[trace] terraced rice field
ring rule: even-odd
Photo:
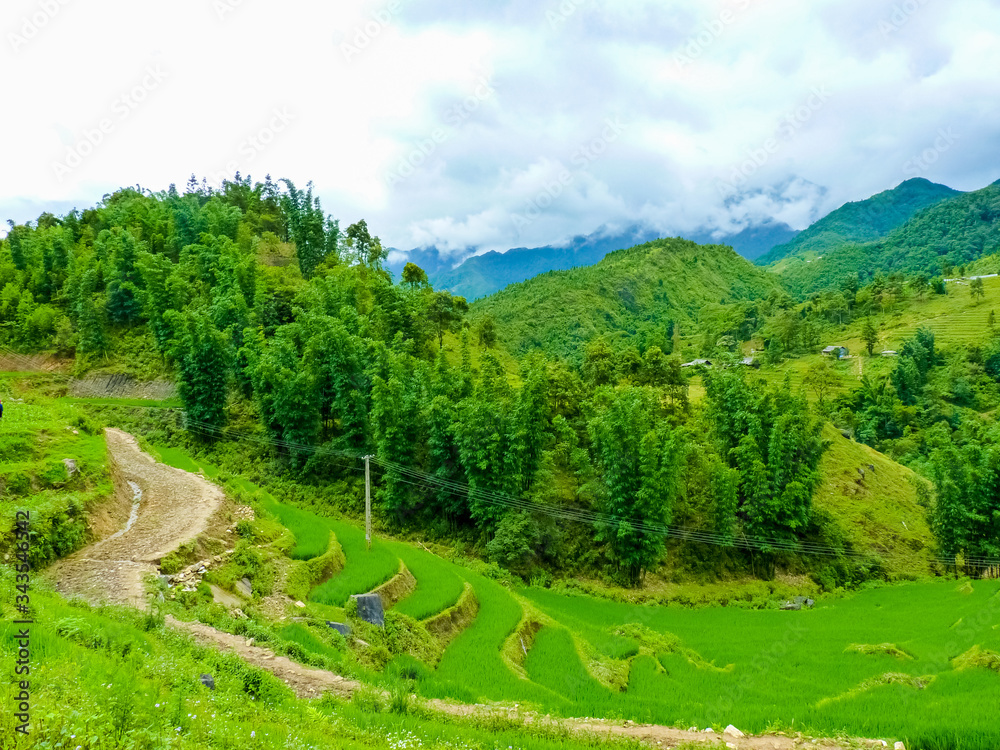
[[[397,606],[418,620],[452,605],[468,580],[481,606],[474,620],[449,644],[436,668],[399,656],[389,665],[385,679],[413,678],[416,691],[423,696],[523,704],[564,716],[606,716],[682,726],[736,725],[752,733],[782,727],[824,735],[838,734],[902,739],[909,748],[981,750],[1000,748],[1000,656],[1000,613],[1000,582],[943,580],[867,590],[851,596],[820,601],[814,609],[793,612],[718,607],[697,609],[631,605],[539,588],[511,588],[403,542],[378,541],[367,554],[362,530],[351,522],[321,518],[301,511],[278,516],[292,528],[321,524],[338,535],[348,560],[343,572],[312,592],[316,601],[342,602],[351,593],[366,591],[396,573],[401,558],[417,579],[417,588]],[[521,655],[503,649],[525,615],[524,600],[545,625],[523,643]],[[328,649],[305,630],[287,634],[307,650]],[[622,691],[614,688],[609,673],[623,675]]]
[[[464,580],[457,572],[456,566],[429,552],[404,543],[394,542],[387,546],[400,558],[417,580],[417,586],[413,592],[396,605],[395,610],[419,620],[426,619],[454,605],[462,593]]]

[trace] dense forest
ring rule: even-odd
[[[934,293],[931,282],[877,276],[865,286],[853,275],[839,289],[796,304],[769,275],[722,247],[666,239],[613,253],[594,268],[546,274],[470,307],[464,298],[432,289],[423,270],[409,263],[395,282],[385,269],[386,251],[362,220],[343,230],[311,192],[287,181],[255,183],[238,177],[215,191],[192,180],[183,193],[121,189],[91,209],[13,226],[0,247],[0,335],[3,345],[23,351],[49,350],[73,360],[76,373],[125,367],[143,377],[175,378],[189,429],[213,441],[250,433],[270,443],[273,470],[330,490],[330,507],[355,507],[357,458],[372,453],[380,466],[375,498],[379,517],[393,528],[473,542],[488,558],[525,577],[541,570],[598,572],[635,586],[671,552],[677,565],[699,573],[750,572],[772,576],[776,565],[825,570],[822,578],[840,584],[855,576],[856,557],[834,563],[798,554],[801,542],[851,552],[811,510],[826,444],[820,435],[826,418],[841,420],[865,442],[906,454],[943,488],[935,517],[945,553],[987,554],[998,537],[995,459],[984,428],[961,428],[963,399],[992,399],[1000,373],[995,349],[946,358],[923,333],[905,350],[887,383],[867,383],[840,403],[812,405],[786,382],[769,386],[740,362],[740,343],[760,338],[772,362],[817,347],[815,330],[882,311],[896,295]],[[675,352],[683,329],[689,340],[730,366],[698,371],[705,397],[694,404],[688,394],[691,376]],[[971,457],[975,481],[964,481],[947,467],[955,450]],[[967,385],[935,393],[930,385],[964,367]],[[677,528],[698,534],[696,541],[669,541]],[[920,429],[921,442],[908,452],[903,443]]]

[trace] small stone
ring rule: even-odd
[[[78,430],[74,430],[76,429],[72,430],[72,434],[76,435],[80,435],[79,434]]]
[[[738,747],[736,745],[730,742],[726,742],[725,744],[726,748],[732,749],[734,750]]]
[[[326,623],[328,627],[335,630],[345,637],[349,636],[351,633],[351,629],[349,625],[344,623],[335,622],[327,621]]]
[[[212,675],[206,674],[201,674],[199,679],[202,684],[212,690],[216,689],[214,679]]]
[[[66,468],[67,474],[71,477],[78,472],[78,468],[75,460],[67,458],[68,459],[63,459],[63,463]]]
[[[699,731],[697,727],[695,726],[691,726],[693,727],[689,727],[688,731],[691,732],[697,732]]]
[[[709,727],[705,729],[704,728],[703,733],[711,734],[715,733],[713,728]]]
[[[303,602],[299,601],[296,601],[294,605],[300,608],[304,608],[306,606]]]
[[[253,646],[255,641],[254,642],[254,638],[250,637],[246,642],[245,645],[248,647]]]
[[[901,741],[896,741],[894,744],[894,750],[906,750],[904,743]]]
[[[740,738],[745,736],[744,733],[731,724],[729,724],[725,729],[723,733],[734,737]]]

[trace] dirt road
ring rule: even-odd
[[[219,488],[196,475],[159,463],[140,449],[134,437],[117,429],[108,428],[105,433],[118,503],[131,504],[138,495],[138,509],[121,529],[107,538],[77,552],[54,565],[48,572],[58,590],[66,596],[80,596],[90,601],[126,604],[141,608],[147,607],[143,584],[144,574],[156,573],[159,560],[205,530],[209,518],[221,506],[224,496]]]

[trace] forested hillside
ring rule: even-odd
[[[977,259],[1000,251],[1000,184],[995,183],[986,188],[957,196],[921,210],[908,221],[881,239],[863,244],[845,244],[808,263],[799,258],[786,260],[778,271],[783,282],[793,293],[804,294],[837,286],[847,273],[857,273],[864,279],[871,278],[876,271],[950,277]]]
[[[865,200],[847,203],[816,222],[788,242],[775,247],[755,261],[761,266],[774,265],[785,258],[811,259],[836,249],[845,244],[868,242],[884,236],[907,221],[922,209],[961,194],[960,192],[922,178],[913,178],[902,183],[895,188],[881,192]]]
[[[596,267],[548,275],[522,285],[531,295],[516,307],[545,343],[550,334],[571,356],[576,318],[610,330],[609,312],[631,321],[646,340],[640,357],[619,357],[611,348],[591,348],[583,369],[552,354],[514,361],[489,351],[489,328],[464,328],[465,299],[431,289],[422,270],[410,264],[395,285],[383,269],[385,250],[362,221],[342,231],[311,194],[288,183],[235,181],[214,192],[192,182],[185,193],[120,190],[94,208],[14,227],[0,249],[2,344],[24,351],[50,350],[71,358],[77,375],[99,368],[177,379],[187,427],[211,443],[232,433],[270,442],[270,469],[326,489],[331,507],[357,508],[357,457],[370,452],[381,462],[375,496],[377,514],[391,527],[468,540],[508,570],[591,571],[634,585],[661,565],[668,544],[665,526],[696,529],[716,553],[695,552],[703,542],[671,542],[694,570],[768,571],[778,564],[827,565],[825,558],[798,558],[797,541],[830,537],[841,550],[850,546],[836,534],[830,536],[810,511],[823,452],[822,425],[801,396],[764,385],[737,368],[710,375],[703,407],[693,408],[678,362],[652,341],[671,342],[669,320],[693,321],[702,304],[773,294],[775,282],[727,248],[666,239],[613,254]],[[747,552],[719,552],[735,539],[763,556],[752,565]],[[843,582],[850,565],[824,578]],[[556,521],[567,514],[587,521],[569,525]]]
[[[653,345],[670,354],[674,331],[691,332],[705,304],[761,299],[777,293],[780,287],[774,277],[757,268],[725,246],[696,244],[679,238],[658,240],[609,254],[601,262],[589,267],[544,274],[506,289],[473,305],[473,320],[491,320],[500,332],[501,340],[512,352],[521,353],[537,350],[576,362],[582,361],[584,344],[604,335],[613,348],[622,348],[626,342],[642,351]]]

